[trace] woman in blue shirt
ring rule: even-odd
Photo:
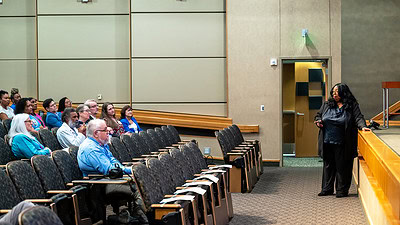
[[[331,90],[329,99],[322,105],[320,110],[315,117],[314,122],[319,129],[318,144],[318,151],[323,160],[323,166],[322,189],[318,196],[323,196],[332,195],[336,188],[336,197],[340,198],[348,196],[349,189],[351,185],[352,177],[352,171],[354,158],[358,155],[357,150],[357,142],[358,130],[367,131],[371,130],[366,127],[366,123],[364,117],[361,112],[357,101],[347,85],[342,83],[337,83]]]
[[[45,148],[36,138],[32,136],[29,132],[34,131],[32,125],[32,121],[28,114],[23,113],[15,116],[13,119],[9,133],[10,140],[9,143],[11,147],[13,153],[18,159],[22,159],[26,158],[28,159],[35,155],[50,155],[51,151],[47,147]]]
[[[127,105],[123,107],[120,113],[121,115],[120,122],[123,124],[125,132],[136,133],[142,131],[136,120],[133,116],[132,109],[129,105]]]

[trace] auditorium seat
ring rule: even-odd
[[[15,160],[16,160],[16,158],[13,153],[10,147],[5,141],[3,138],[0,138],[0,165],[5,165],[9,162]]]
[[[53,151],[62,149],[62,148],[57,139],[50,130],[46,129],[40,129],[39,132],[40,139],[42,140],[45,147],[47,147]]]
[[[7,132],[10,130],[12,119],[5,119],[7,120],[3,120],[2,122]]]
[[[246,153],[238,152],[232,152],[228,142],[221,132],[217,131],[216,130],[215,134],[223,154],[225,163],[233,166],[229,175],[229,187],[231,192],[243,192],[250,191],[249,183],[250,184],[248,176],[249,174],[248,158],[246,157]]]
[[[75,186],[71,188],[66,187],[66,186],[57,167],[53,161],[48,156],[40,155],[36,155],[31,158],[31,163],[40,181],[45,192],[52,194],[61,193],[67,194],[72,200],[73,204],[75,222],[77,225],[84,224],[92,224],[87,206],[86,198],[87,194],[87,188],[82,186]]]
[[[142,155],[140,150],[136,143],[135,143],[131,137],[132,136],[126,135],[121,135],[120,138],[122,142],[125,146],[128,151],[129,154],[131,158],[137,158],[141,156]]]
[[[33,225],[44,224],[59,225],[63,225],[63,223],[56,213],[55,213],[50,209],[46,207],[40,206],[34,206],[36,207],[29,208],[20,213],[19,220],[19,225]]]
[[[150,224],[156,224],[162,221],[167,224],[185,225],[194,224],[193,218],[189,218],[190,205],[190,201],[183,201],[175,202],[167,204],[160,204],[160,202],[163,198],[161,187],[162,184],[158,183],[148,168],[143,164],[137,164],[132,168],[134,173],[135,181],[137,186],[140,191],[143,200],[144,210],[149,220]]]
[[[262,175],[263,171],[262,157],[262,153],[259,141],[257,140],[245,140],[239,127],[235,124],[229,127],[236,133],[238,137],[240,142],[243,143],[249,143],[254,145],[256,149],[258,160],[260,164],[260,172]]]
[[[46,202],[57,211],[58,215],[61,219],[65,225],[70,225],[75,224],[73,213],[73,207],[72,203],[65,194],[58,194],[50,196],[50,195],[46,193],[41,185],[40,181],[33,169],[26,161],[17,160],[8,163],[6,168],[8,175],[11,179],[16,188],[19,195],[23,200],[28,199],[40,199],[44,202]]]
[[[8,133],[8,132],[4,126],[3,123],[0,122],[0,138],[5,138],[5,135],[9,134]]]
[[[3,210],[10,210],[15,206],[22,201],[22,199],[19,195],[14,185],[8,175],[7,175],[3,169],[0,169],[0,200],[1,198],[0,205],[0,209]]]
[[[44,145],[44,144],[38,133],[36,132],[31,131],[30,134],[34,137],[43,145]]]

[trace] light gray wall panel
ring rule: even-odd
[[[225,57],[225,13],[213,13],[191,14],[187,13],[171,14],[170,13],[164,14],[154,13],[156,14],[137,14],[132,16],[133,36],[132,34],[133,52],[133,57],[179,57],[183,56],[188,57]]]
[[[11,88],[18,88],[20,92],[23,97],[32,96],[36,96],[36,60],[6,60],[4,61],[0,60],[0,78],[1,76],[0,89],[6,90],[10,93]]]
[[[181,12],[204,11],[208,12],[215,11],[225,11],[225,0],[193,0],[187,1],[165,0],[132,0],[132,12]]]
[[[97,99],[97,94],[102,94],[103,98],[100,102],[129,102],[129,60],[39,60],[39,79],[40,101],[50,97],[58,100],[64,96],[68,96],[73,102],[83,102],[88,99]]]
[[[329,56],[330,54],[330,33],[329,0],[304,0],[300,1],[296,0],[282,0],[281,3],[281,56]],[[307,45],[304,44],[304,40],[302,36],[302,29],[308,29],[309,34],[307,40]]]
[[[129,58],[129,16],[121,15],[115,16],[54,16],[39,17],[39,58]]]
[[[225,91],[225,59],[137,59],[133,61],[133,101],[137,103],[140,102],[226,102]]]
[[[3,0],[3,4],[1,5],[0,6],[0,16],[34,16],[35,14],[35,1],[33,0]]]
[[[35,59],[35,19],[31,17],[4,17],[0,19],[0,59]]]
[[[185,103],[169,104],[145,104],[133,103],[133,108],[135,109],[150,110],[168,112],[184,113],[204,115],[221,116],[227,116],[226,107],[226,103],[214,103],[216,104],[206,103],[184,104]]]
[[[82,3],[81,0],[38,0],[38,13],[41,14],[119,14],[124,13],[129,14],[129,0],[93,0],[87,3]]]
[[[382,111],[382,97],[381,82],[386,81],[400,81],[400,68],[399,64],[400,60],[400,1],[382,0],[383,1],[365,0],[356,0],[354,1],[342,1],[342,81],[348,84],[353,93],[358,100],[362,111],[366,118],[370,118]],[[400,100],[400,89],[390,89],[390,104]]]

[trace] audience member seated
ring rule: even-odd
[[[31,115],[38,121],[43,128],[46,128],[46,126],[41,116],[37,113],[36,114],[37,106],[37,99],[35,98],[31,98],[32,111]]]
[[[115,111],[114,107],[112,103],[107,102],[105,103],[104,103],[102,107],[101,118],[106,122],[107,126],[111,128],[113,130],[112,135],[112,136],[117,137],[121,136],[120,135],[125,133],[124,127],[123,127],[122,123],[115,118]]]
[[[131,168],[125,168],[118,160],[114,158],[112,154],[109,150],[108,141],[109,143],[109,132],[106,124],[104,120],[98,119],[90,121],[87,127],[87,137],[79,147],[79,149],[77,157],[79,166],[84,176],[86,176],[89,174],[102,174],[107,175],[110,170],[118,166],[123,169],[124,172],[130,174],[132,173]]]
[[[43,105],[47,112],[46,119],[46,124],[49,129],[51,129],[55,127],[61,127],[62,123],[61,117],[61,113],[59,112],[57,112],[57,106],[53,99],[49,98],[49,99],[44,100]]]
[[[90,111],[89,106],[84,104],[80,104],[77,108],[77,110],[76,110],[78,114],[79,119],[78,121],[80,125],[85,125],[85,126],[89,123],[90,119],[90,115],[91,115]]]
[[[13,154],[19,159],[30,158],[35,155],[50,155],[51,151],[47,147],[45,148],[36,138],[32,136],[29,132],[34,131],[32,125],[32,121],[29,115],[24,113],[16,115],[13,119],[9,133],[10,140],[9,141]]]
[[[43,128],[40,123],[32,114],[32,107],[31,98],[23,98],[18,101],[18,102],[15,109],[15,115],[22,114],[22,113],[27,114],[29,115],[30,119],[32,122],[32,126],[35,132]]]
[[[10,106],[14,111],[16,108],[16,106],[19,100],[21,99],[21,95],[19,94],[19,90],[16,88],[12,88],[11,91],[11,101],[14,103]]]
[[[0,122],[2,121],[10,118],[10,119],[14,117],[14,110],[10,107],[9,106],[10,102],[10,98],[7,91],[1,90],[0,91]]]
[[[142,130],[136,120],[133,116],[132,109],[129,105],[127,105],[123,107],[121,111],[121,116],[120,121],[123,125],[125,132],[133,133],[137,133]]]
[[[35,206],[36,205],[32,203],[27,201],[23,201],[14,206],[11,211],[3,215],[0,215],[0,223],[4,223],[14,225],[19,225],[19,221],[18,216],[19,218],[20,213],[27,209],[31,208]]]
[[[64,98],[60,99],[58,106],[58,112],[63,113],[63,112],[65,109],[66,108],[71,108],[72,106],[72,101],[66,97],[62,97]]]
[[[60,144],[63,148],[67,148],[71,146],[78,146],[85,140],[85,136],[84,135],[86,131],[86,127],[84,126],[79,126],[78,120],[78,116],[74,108],[66,108],[62,114],[62,119],[63,123],[61,127],[57,130],[57,138]]]
[[[79,147],[77,158],[80,169],[85,177],[89,174],[99,174],[108,175],[111,169],[121,168],[124,173],[128,174],[132,174],[132,170],[131,167],[124,167],[112,154],[109,149],[108,143],[109,141],[109,133],[105,121],[100,119],[95,119],[90,121],[87,127],[87,137]],[[135,190],[135,186],[127,183],[119,185],[113,184],[108,184],[105,189],[106,191],[106,195],[113,194],[127,196],[123,199],[129,199],[132,203],[133,208],[131,214],[139,219],[140,224],[148,224],[148,221],[142,209],[143,205],[139,192]]]
[[[84,104],[89,106],[90,112],[90,116],[89,121],[97,118],[98,109],[98,105],[96,101],[94,99],[91,99],[87,100]]]

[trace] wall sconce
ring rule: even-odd
[[[82,3],[87,3],[91,1],[92,0],[81,0]]]
[[[3,3],[3,0],[0,0],[0,5],[4,4]]]
[[[305,46],[307,43],[308,29],[302,29],[302,35],[304,42]]]

